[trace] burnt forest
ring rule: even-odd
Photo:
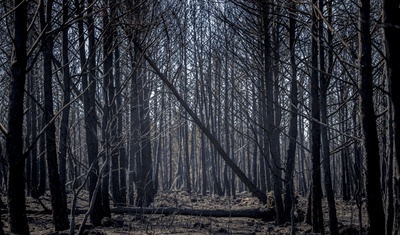
[[[0,0],[0,141],[0,234],[45,235],[192,234],[267,234],[400,235],[400,100],[394,96],[400,89],[400,0],[66,0]]]

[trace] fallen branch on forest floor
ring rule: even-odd
[[[182,208],[181,209],[169,207],[151,208],[125,207],[117,207],[115,208],[111,208],[111,213],[118,214],[147,214],[180,215],[200,216],[213,217],[239,217],[260,218],[266,221],[273,221],[275,216],[275,212],[274,208],[260,209],[253,209],[231,210],[222,210],[218,209],[212,210],[192,209]],[[27,213],[32,214],[51,214],[51,211],[41,211],[27,210]],[[76,215],[81,214],[85,214],[88,210],[78,209],[76,211]]]
[[[273,208],[263,209],[253,209],[231,210],[207,210],[197,209],[179,208],[181,209],[168,207],[154,208],[145,208],[123,207],[118,207],[116,208],[112,208],[110,212],[117,214],[125,214],[123,213],[132,214],[136,213],[139,214],[157,214],[170,215],[174,214],[181,215],[202,216],[219,217],[240,217],[261,218],[267,221],[274,221],[275,211]]]

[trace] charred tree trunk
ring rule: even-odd
[[[272,175],[272,180],[276,214],[276,221],[278,224],[282,224],[284,220],[284,210],[282,198],[281,164],[280,159],[278,134],[279,130],[276,125],[275,111],[277,112],[274,102],[274,75],[272,69],[272,61],[274,56],[272,54],[272,48],[270,35],[271,33],[270,28],[272,25],[269,18],[270,16],[269,12],[271,10],[269,6],[262,6],[263,38],[264,46],[263,44],[264,68],[265,102],[266,116],[264,120],[265,129],[264,144],[264,156],[271,159],[265,159],[267,163],[268,168],[270,168]]]
[[[41,135],[39,141],[39,183],[37,192],[37,196],[43,196],[45,193],[47,185],[46,181],[47,177],[46,161],[45,156],[46,158],[45,150],[46,152],[46,146],[45,148],[46,143],[45,139],[45,135]],[[40,127],[43,129],[46,125],[43,115],[41,115],[39,119]]]
[[[335,235],[339,234],[337,222],[336,208],[333,187],[332,189],[332,184],[330,166],[330,152],[329,148],[328,127],[328,120],[327,97],[327,92],[331,76],[326,75],[325,62],[325,52],[324,37],[323,16],[319,16],[319,57],[320,65],[319,63],[320,73],[320,100],[321,124],[322,152],[322,163],[324,175],[324,183],[327,199],[329,211],[329,228],[330,234]],[[319,0],[319,11],[322,15],[324,11],[324,0]],[[331,63],[333,63],[331,59],[333,55],[329,55],[329,61],[328,67],[331,68],[332,67]],[[332,11],[331,6],[327,11]]]
[[[86,90],[83,97],[84,102],[85,126],[86,141],[88,162],[91,169],[88,185],[89,189],[89,202],[93,198],[99,173],[97,127],[98,118],[96,112],[96,60],[95,37],[93,15],[93,7],[92,9],[93,0],[88,0],[86,5],[91,6],[87,9],[88,41],[88,45],[90,53],[88,58],[86,58],[84,31],[83,20],[78,21],[79,47],[80,64],[83,71],[81,75],[82,83],[82,89]],[[98,190],[90,216],[91,223],[96,226],[100,225],[103,217],[102,212],[102,207],[101,203],[100,190]],[[81,20],[83,17],[84,6],[76,0],[75,3],[78,10],[78,14]]]
[[[121,198],[119,186],[119,153],[116,140],[117,140],[117,115],[115,97],[115,92],[113,66],[114,59],[113,58],[114,53],[115,28],[114,24],[115,10],[111,2],[105,0],[105,5],[103,9],[103,39],[102,44],[103,48],[103,57],[104,61],[103,66],[103,97],[104,101],[102,125],[103,147],[104,151],[103,162],[105,165],[104,171],[102,177],[102,197],[103,215],[107,217],[111,217],[110,207],[109,190],[111,186],[111,192],[115,202],[120,202]]]
[[[32,130],[32,119],[33,121],[32,115],[32,111],[29,106],[30,104],[29,99],[27,106],[29,107],[27,113],[26,111],[25,119],[26,127],[25,146],[29,146],[31,144]],[[26,161],[25,171],[26,179],[26,194],[27,196],[31,196],[31,178],[32,174],[31,169],[32,165],[32,161],[30,153],[29,152]],[[32,76],[31,77],[29,73],[27,80],[28,80],[27,85],[27,89],[29,93],[32,90],[31,86]]]
[[[321,135],[320,124],[320,94],[319,87],[318,54],[318,24],[317,8],[317,0],[313,0],[312,8],[312,34],[311,53],[312,67],[310,84],[311,82],[311,118],[312,116],[310,133],[311,139],[312,172],[312,186],[311,190],[312,212],[312,222],[313,232],[318,233],[323,233],[324,229],[323,223],[322,200],[321,175],[320,158]]]
[[[373,97],[372,55],[370,28],[370,0],[360,0],[359,23],[360,30],[359,33],[359,68],[360,78],[359,82],[361,118],[362,131],[364,139],[365,155],[367,204],[367,209],[370,222],[369,234],[376,234],[385,233],[385,216],[383,206],[380,179],[380,161],[379,144],[374,110]]]
[[[290,16],[289,21],[289,44],[290,56],[291,76],[290,95],[291,109],[289,129],[289,145],[287,151],[287,157],[285,179],[285,196],[284,200],[285,210],[285,221],[290,221],[293,208],[292,207],[292,203],[294,192],[293,171],[294,173],[296,150],[296,142],[298,129],[297,128],[298,105],[297,78],[297,68],[295,54],[295,44],[296,10],[296,4],[294,1],[290,1],[290,5],[289,12]]]
[[[123,114],[122,93],[121,76],[120,55],[119,46],[116,46],[115,51],[115,87],[119,94],[116,94],[117,124],[117,132],[116,141],[119,153],[119,189],[120,199],[119,203],[126,203],[127,189],[127,172],[128,162],[125,144],[125,141],[123,141]]]
[[[395,98],[395,94],[400,91],[400,66],[399,68],[400,60],[400,32],[399,28],[400,24],[400,20],[399,16],[400,12],[399,6],[400,2],[399,0],[384,0],[384,28],[386,48],[388,75],[390,86],[390,90],[392,97],[393,108],[394,140],[394,147],[395,145],[394,154],[395,163],[394,170],[394,198],[394,214],[393,234],[398,235],[400,234],[400,104],[399,100]]]
[[[50,35],[51,28],[52,14],[53,1],[49,0],[44,9],[44,2],[41,3],[40,16],[42,29],[44,32],[45,37],[43,37],[43,72],[44,86],[43,84],[44,92],[44,117],[47,127],[45,131],[46,139],[46,157],[48,170],[49,182],[51,197],[51,202],[53,213],[53,221],[56,231],[67,229],[69,225],[67,208],[67,204],[64,185],[61,184],[57,159],[56,138],[56,133],[55,124],[53,119],[54,115],[53,109],[52,74],[53,39],[53,36]]]
[[[136,206],[142,207],[146,207],[153,203],[155,195],[153,180],[152,165],[152,155],[150,137],[150,127],[149,106],[149,102],[150,92],[145,81],[146,75],[143,69],[137,84],[138,94],[138,98],[139,130],[140,135],[139,140],[140,150],[139,154],[136,159]]]
[[[138,94],[137,90],[138,70],[137,66],[138,62],[137,60],[138,54],[137,50],[134,48],[131,56],[133,61],[131,62],[134,69],[131,76],[131,85],[130,108],[130,139],[129,146],[130,144],[129,151],[129,168],[128,183],[129,181],[128,190],[128,203],[133,206],[134,202],[134,193],[135,189],[133,184],[136,180],[135,166],[136,166],[135,160],[139,152],[139,140],[138,125],[139,121],[138,108]]]
[[[25,158],[23,152],[23,128],[24,91],[26,79],[27,51],[27,2],[22,0],[14,0],[15,9],[14,14],[14,39],[13,52],[15,56],[11,64],[11,73],[12,79],[10,95],[10,106],[8,116],[8,132],[6,138],[6,152],[8,159],[8,169],[9,169],[7,198],[8,204],[8,216],[10,231],[17,234],[29,234],[29,230],[25,207],[25,181],[24,177],[25,163]]]
[[[118,203],[121,202],[119,174],[119,162],[120,158],[119,153],[118,143],[117,141],[119,133],[117,133],[118,121],[117,114],[114,73],[113,72],[114,54],[116,35],[115,21],[116,19],[116,10],[113,2],[109,1],[105,1],[106,6],[103,12],[103,29],[105,33],[103,39],[104,75],[105,97],[105,106],[104,113],[107,120],[105,124],[106,135],[105,136],[106,143],[105,147],[109,157],[111,166],[109,168],[111,171],[109,175],[105,170],[105,177],[103,181],[105,185],[111,183],[110,188],[114,201]],[[109,210],[108,185],[106,194],[106,185],[103,186],[103,208],[106,208],[107,214],[111,216]],[[108,180],[109,176],[111,180]]]
[[[59,141],[58,148],[59,146],[59,158],[60,180],[62,185],[66,185],[66,165],[67,151],[69,139],[69,118],[70,108],[69,103],[71,99],[71,82],[69,64],[69,58],[68,53],[69,45],[68,32],[69,28],[67,25],[69,19],[69,15],[68,8],[69,10],[69,5],[67,0],[63,0],[62,18],[64,26],[62,32],[62,65],[63,87],[63,103],[64,109],[62,113]],[[65,190],[65,186],[61,188]]]
[[[40,160],[38,162],[38,152],[37,143],[32,143],[30,144],[34,144],[34,145],[29,153],[29,156],[28,161],[30,161],[31,173],[31,177],[30,188],[27,189],[30,190],[30,195],[34,198],[38,197],[39,174],[38,169],[38,164]],[[31,136],[33,137],[37,136],[38,121],[37,112],[37,107],[35,102],[33,98],[29,100],[29,105],[31,113]],[[35,92],[34,94],[33,90],[36,84],[35,79],[32,79],[28,82],[30,82],[30,87],[32,88],[31,93],[35,98]]]
[[[189,125],[188,116],[186,112],[184,114],[184,129],[183,138],[184,144],[183,142],[185,155],[184,158],[184,172],[185,190],[190,194],[192,191],[192,187],[190,173],[190,165],[189,144]],[[183,60],[184,78],[188,77],[187,76],[188,67],[187,58],[187,46],[185,41],[184,46],[184,50],[182,51],[183,55],[182,54]],[[187,79],[184,79],[185,82],[184,87],[184,97],[186,98],[188,91]],[[187,21],[187,12],[185,12],[185,25]],[[184,39],[186,42],[186,35],[185,33]],[[187,28],[186,24],[183,28]],[[191,146],[192,148],[195,146]]]

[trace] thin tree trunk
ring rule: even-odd
[[[311,139],[312,172],[312,187],[311,191],[312,211],[312,220],[313,232],[318,233],[323,233],[324,229],[323,223],[322,202],[321,174],[320,161],[321,132],[320,129],[320,102],[319,83],[318,60],[318,26],[316,9],[317,5],[317,0],[313,0],[312,8],[312,34],[311,57],[312,63],[311,82],[311,118],[312,116],[310,133]]]
[[[26,113],[26,121],[25,119],[26,125],[26,126],[25,146],[29,146],[31,141],[32,133],[32,118],[33,120],[32,113],[32,109],[29,107],[31,103],[29,98],[28,105],[28,110]],[[31,170],[32,164],[32,159],[30,153],[29,153],[27,158],[26,161],[25,171],[26,179],[26,194],[27,196],[31,196],[32,187],[31,184],[31,178],[32,174]],[[31,85],[32,75],[31,77],[30,74],[28,76],[27,89],[29,93],[32,89]]]
[[[70,101],[71,91],[71,82],[69,64],[69,58],[68,53],[69,45],[68,32],[69,28],[67,25],[69,18],[69,11],[68,13],[69,4],[67,0],[63,0],[62,18],[64,26],[62,32],[62,65],[63,87],[63,109],[60,129],[59,144],[58,143],[59,151],[59,160],[60,178],[61,184],[66,185],[66,166],[67,150],[69,139],[69,121],[70,105],[68,105]],[[65,186],[61,188],[65,190]]]
[[[362,231],[363,226],[362,222],[362,218],[363,214],[362,215],[363,201],[362,203],[364,192],[365,192],[364,188],[363,171],[363,162],[361,154],[361,148],[359,145],[359,141],[355,141],[354,146],[354,156],[355,160],[354,167],[356,179],[356,184],[355,199],[357,204],[358,210],[359,227],[359,231]],[[353,116],[352,120],[354,131],[354,135],[359,136],[360,136],[360,124],[357,120],[358,114],[358,102],[355,98],[353,108]]]
[[[88,58],[86,60],[86,42],[84,36],[83,20],[78,21],[79,44],[80,64],[82,68],[82,73],[81,77],[82,81],[82,90],[88,90],[84,93],[83,100],[84,100],[85,128],[88,161],[89,167],[92,169],[89,178],[88,186],[89,188],[89,201],[94,197],[93,193],[94,193],[99,172],[97,128],[97,124],[96,101],[95,103],[96,95],[96,60],[95,37],[93,15],[93,7],[92,9],[93,0],[87,0],[87,5],[90,6],[87,10],[88,40],[88,46],[90,53]],[[102,212],[101,197],[97,195],[93,206],[93,210],[91,210],[90,217],[91,223],[96,226],[100,225],[103,217]],[[83,18],[83,13],[84,5],[82,5],[76,0],[75,4],[78,9],[78,13],[81,19]],[[96,193],[100,193],[99,189]]]
[[[46,183],[47,176],[46,161],[46,155],[45,153],[46,149],[45,144],[46,146],[45,135],[41,135],[39,141],[39,183],[37,192],[37,196],[43,196],[45,193],[47,184]],[[40,115],[39,118],[40,127],[43,128],[47,125],[46,124],[43,115]]]
[[[102,175],[101,196],[103,211],[103,215],[106,217],[111,217],[109,196],[110,180],[111,177],[111,192],[116,202],[120,201],[119,189],[118,160],[117,149],[115,148],[116,124],[114,94],[114,86],[112,66],[113,60],[113,50],[114,30],[111,22],[113,13],[113,9],[110,9],[109,2],[105,1],[102,15],[103,23],[103,39],[102,43],[103,55],[103,98],[104,102],[102,122],[103,150],[103,163],[105,167]],[[112,12],[109,15],[108,11]]]
[[[130,136],[129,165],[129,172],[128,201],[129,204],[132,205],[134,204],[134,191],[135,191],[133,183],[136,181],[136,176],[135,171],[136,165],[135,160],[139,152],[139,138],[138,129],[139,117],[137,109],[138,109],[138,101],[137,82],[138,72],[136,67],[132,74],[131,82],[130,113],[130,132],[131,138]],[[132,66],[137,66],[137,60],[136,60],[138,52],[134,49],[133,55],[134,61],[132,61]]]
[[[184,131],[183,136],[185,156],[184,159],[184,172],[185,188],[188,193],[191,193],[192,191],[191,179],[190,174],[190,166],[189,143],[189,125],[188,116],[186,112],[184,114]],[[182,55],[183,59],[184,91],[184,98],[186,99],[188,91],[188,83],[187,85],[188,80],[184,78],[186,78],[188,74],[188,60],[187,56],[188,52],[187,43],[187,39],[186,30],[184,32],[183,40],[183,44]],[[186,29],[187,28],[188,14],[187,10],[186,12],[185,10],[184,17],[184,26],[182,26]]]
[[[385,210],[386,218],[386,234],[391,235],[393,231],[393,226],[395,222],[394,219],[394,191],[393,187],[394,169],[394,139],[393,116],[393,106],[390,102],[388,109],[387,120],[388,120],[387,137],[388,135],[387,152],[387,164],[384,165],[387,169],[387,173],[385,181],[387,185],[385,192],[385,198],[386,206]],[[389,86],[389,92],[391,92],[391,88]]]
[[[31,189],[30,187],[32,197],[38,197],[39,174],[38,169],[38,152],[37,145],[35,142],[35,145],[31,150],[29,154],[31,163]],[[37,136],[38,121],[37,114],[37,109],[35,101],[32,99],[30,99],[30,108],[32,113],[31,122],[32,128],[32,132],[31,130],[32,137]],[[35,79],[33,79],[29,82],[31,83],[31,88],[34,88],[36,84]]]
[[[400,62],[400,47],[399,43],[400,39],[400,31],[399,33],[400,20],[399,16],[400,12],[399,6],[400,2],[399,0],[383,0],[384,20],[383,18],[386,48],[387,62],[388,74],[390,85],[392,98],[393,108],[394,140],[394,147],[395,164],[394,181],[394,209],[395,217],[394,215],[393,234],[398,235],[400,234],[400,132],[400,101],[394,97],[400,90],[400,70],[399,66]]]
[[[277,138],[279,130],[276,125],[275,113],[277,110],[274,104],[274,86],[274,75],[272,70],[273,60],[271,40],[270,36],[271,32],[269,27],[271,27],[269,11],[270,11],[269,6],[262,6],[263,14],[262,18],[263,24],[263,37],[264,43],[263,47],[264,53],[263,52],[264,60],[264,73],[265,97],[264,109],[266,109],[266,116],[264,119],[265,130],[264,143],[264,156],[271,159],[270,160],[266,159],[268,166],[271,170],[272,176],[273,189],[276,213],[276,221],[278,224],[282,224],[284,220],[284,211],[282,197],[282,178],[280,157],[279,150],[279,139]]]
[[[123,130],[124,126],[123,121],[123,111],[122,96],[121,92],[122,88],[121,83],[121,79],[120,52],[118,44],[115,49],[115,84],[116,90],[120,93],[116,94],[117,126],[117,131],[116,142],[118,147],[119,155],[119,185],[120,203],[126,203],[127,189],[127,170],[128,162],[125,144],[125,142],[123,139]]]
[[[302,195],[302,196],[306,196],[307,194],[308,189],[306,179],[306,173],[305,175],[306,170],[305,166],[307,163],[306,155],[304,147],[301,147],[299,150],[299,172],[300,170],[299,179],[299,190]],[[299,136],[300,146],[304,146],[305,142],[305,137],[304,132],[305,134],[304,122],[304,118],[299,118]],[[304,97],[303,93],[304,93],[302,89],[300,89],[299,94],[299,103],[304,103]]]
[[[290,4],[289,13],[290,16],[289,21],[289,43],[290,57],[291,75],[290,96],[291,108],[289,130],[289,146],[287,150],[287,157],[285,179],[285,195],[284,199],[285,211],[285,221],[290,221],[293,208],[292,202],[295,198],[292,198],[294,194],[294,183],[293,174],[295,165],[296,149],[297,129],[298,103],[297,80],[297,68],[295,56],[295,41],[296,33],[295,35],[296,19],[296,3],[290,0]]]
[[[41,26],[45,33],[46,37],[43,38],[44,49],[43,52],[43,72],[44,86],[43,84],[44,92],[44,117],[47,127],[45,131],[46,139],[46,157],[48,170],[49,182],[51,197],[51,201],[53,213],[53,221],[56,231],[67,229],[69,226],[66,197],[65,192],[65,185],[61,184],[57,159],[56,136],[55,124],[53,120],[54,114],[53,110],[52,73],[53,40],[53,37],[49,33],[51,29],[52,13],[53,1],[49,0],[44,10],[44,5],[41,5],[40,15],[41,21]]]
[[[335,235],[339,234],[337,222],[336,207],[335,203],[334,192],[332,188],[331,174],[330,167],[330,155],[328,133],[327,124],[328,126],[327,92],[330,80],[329,76],[325,75],[326,70],[325,67],[325,61],[324,34],[324,30],[322,16],[320,16],[319,23],[319,57],[320,65],[319,63],[320,73],[320,101],[321,105],[320,109],[321,115],[321,127],[322,149],[322,162],[324,173],[324,183],[327,199],[329,211],[329,226],[330,234]],[[319,0],[319,9],[321,15],[324,11],[324,0]],[[333,11],[332,10],[330,5],[329,12]],[[329,69],[333,65],[328,64]],[[332,63],[332,61],[330,60],[327,62]]]
[[[209,181],[207,171],[208,173],[208,168],[207,159],[205,134],[200,131],[200,137],[201,145],[200,149],[201,175],[201,191],[203,196],[207,195],[208,185]],[[201,81],[204,81],[203,68],[203,61],[198,54],[198,50],[195,50],[194,59],[194,64],[199,66],[197,70],[196,68],[195,74],[196,84],[200,84]],[[203,93],[199,91],[202,89],[198,86],[196,86],[196,96],[199,101],[199,114],[202,121],[204,122],[205,118],[204,109],[204,102],[201,102]],[[203,38],[201,33],[200,37],[200,42],[197,41],[197,36],[196,15],[196,10],[193,10],[194,27],[193,34],[195,45],[202,44]],[[200,53],[202,50],[200,48]]]

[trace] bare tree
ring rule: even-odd
[[[66,162],[67,154],[67,150],[70,138],[69,137],[69,119],[70,111],[71,89],[70,62],[68,52],[69,52],[68,23],[70,19],[69,14],[70,2],[66,0],[63,0],[62,4],[62,21],[63,25],[62,32],[62,65],[63,87],[63,108],[62,117],[60,125],[60,131],[58,147],[59,147],[59,160],[60,178],[61,184],[65,185],[67,176],[66,175],[67,171]],[[66,189],[63,186],[62,189]]]
[[[95,59],[96,57],[94,24],[93,17],[93,0],[91,0],[80,2],[76,0],[75,3],[79,17],[78,25],[79,43],[79,48],[80,64],[82,68],[82,73],[81,77],[82,83],[82,87],[85,91],[83,98],[85,118],[85,129],[86,137],[87,155],[90,172],[88,186],[89,184],[89,197],[90,201],[94,197],[93,192],[94,193],[99,172],[98,151],[97,122],[98,120],[96,110],[96,63]],[[103,217],[102,212],[101,197],[97,194],[94,201],[93,210],[91,210],[90,219],[95,226],[99,226]],[[86,41],[84,32],[83,11],[85,8],[85,3],[89,6],[87,10],[88,47],[90,51],[87,59],[85,48]],[[100,194],[101,190],[96,191],[96,193]]]
[[[319,74],[318,67],[319,69],[318,56],[318,23],[317,8],[318,10],[317,0],[313,0],[311,5],[312,17],[312,28],[311,51],[311,76],[310,81],[311,85],[310,89],[311,97],[311,127],[310,131],[311,139],[312,171],[312,187],[311,191],[312,211],[312,220],[313,232],[319,232],[323,233],[324,229],[323,223],[322,202],[321,174],[320,159],[321,134],[320,125],[320,105]]]
[[[395,164],[394,181],[394,198],[395,196],[394,211],[395,215],[393,221],[394,221],[392,234],[400,234],[400,136],[399,132],[400,128],[400,102],[394,96],[400,89],[400,83],[399,79],[400,73],[400,69],[398,65],[400,62],[400,45],[399,47],[400,33],[398,28],[400,25],[400,20],[398,16],[400,12],[399,8],[397,7],[400,3],[399,1],[391,1],[385,0],[383,4],[384,17],[383,24],[385,36],[387,64],[388,70],[388,76],[390,84],[390,90],[392,98],[394,116],[393,114],[394,134],[394,144],[395,148],[394,151],[396,166]],[[387,228],[392,227],[389,224]],[[389,229],[386,234],[389,234]]]
[[[8,190],[7,194],[9,221],[10,231],[19,234],[29,234],[29,230],[25,207],[25,181],[24,177],[25,163],[25,157],[23,153],[23,141],[22,136],[24,100],[24,91],[26,79],[27,53],[27,2],[22,0],[15,0],[14,5],[15,9],[14,14],[14,43],[13,47],[14,53],[14,57],[11,63],[11,72],[12,80],[10,96],[10,106],[8,116],[8,128],[6,138],[6,151],[8,159],[9,176],[8,177]]]
[[[69,226],[66,197],[64,194],[66,190],[61,188],[66,186],[61,184],[58,164],[57,160],[56,137],[56,133],[54,120],[52,82],[53,78],[52,73],[53,43],[53,37],[50,33],[52,29],[52,17],[53,1],[49,0],[45,5],[43,0],[39,7],[41,26],[44,36],[42,39],[43,47],[43,75],[44,83],[43,87],[44,99],[44,120],[46,123],[46,128],[45,132],[46,138],[46,157],[48,170],[49,182],[51,197],[51,201],[53,213],[53,220],[56,231],[67,229]]]
[[[329,211],[329,229],[331,234],[337,234],[339,233],[338,229],[336,212],[335,197],[334,192],[332,188],[330,158],[330,154],[328,132],[328,127],[327,92],[328,88],[331,78],[329,75],[326,75],[327,70],[325,64],[325,48],[326,48],[324,36],[324,24],[323,19],[325,18],[323,14],[324,10],[325,0],[319,0],[319,24],[318,29],[319,39],[319,57],[320,65],[319,63],[320,79],[320,99],[321,125],[322,153],[322,162],[324,173],[324,185],[326,193],[328,203]],[[332,68],[332,56],[332,52],[329,48],[328,62],[327,68]],[[332,7],[332,3],[330,1],[328,5],[328,12],[331,14],[328,16],[329,24],[331,21]],[[330,38],[328,48],[333,47],[331,37],[332,32],[328,31],[328,41]]]
[[[360,78],[359,82],[360,96],[361,123],[364,140],[365,156],[365,164],[367,203],[367,209],[370,222],[370,226],[368,232],[370,234],[384,233],[386,227],[385,224],[385,216],[383,207],[380,178],[380,159],[378,135],[377,131],[373,99],[373,86],[372,63],[372,52],[370,26],[370,0],[360,0],[359,19],[359,25],[360,29],[359,34],[359,68]]]
[[[289,17],[289,41],[290,59],[291,73],[290,92],[291,112],[289,132],[289,138],[290,136],[289,145],[287,151],[287,157],[285,177],[285,196],[284,200],[285,210],[285,220],[290,222],[293,213],[295,204],[292,202],[295,200],[294,195],[294,183],[293,174],[295,166],[296,148],[296,142],[298,130],[297,115],[298,117],[298,102],[297,79],[297,68],[295,54],[296,22],[296,3],[293,1],[289,1],[290,7],[288,10]]]

